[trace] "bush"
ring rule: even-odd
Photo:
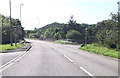
[[[79,32],[75,30],[71,30],[67,32],[66,37],[68,39],[78,39],[82,38],[82,34]]]

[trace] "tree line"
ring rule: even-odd
[[[118,15],[116,14],[111,13],[110,16],[110,18],[97,23],[98,24],[86,24],[84,23],[80,24],[75,21],[72,15],[70,19],[69,18],[69,22],[65,24],[63,22],[62,24],[60,23],[55,22],[51,24],[49,24],[41,28],[37,29],[36,28],[33,30],[26,30],[25,32],[25,36],[28,38],[47,39],[49,38],[52,39],[57,39],[55,40],[62,39],[70,39],[75,42],[81,43],[85,43],[85,38],[87,38],[87,43],[98,43],[105,46],[109,48],[113,48],[117,50],[120,49],[120,44],[118,43],[119,39],[119,36],[120,34],[118,33],[120,30],[118,26]],[[87,32],[86,30],[87,28]]]
[[[2,30],[0,37],[1,39],[0,44],[9,44],[10,42],[10,17],[5,16],[0,14],[0,21],[1,19],[0,24],[0,30]],[[25,28],[21,27],[22,34],[16,33],[16,37],[17,41],[18,42],[23,39],[25,34],[24,29]],[[11,18],[12,22],[11,26],[16,26],[21,24],[22,23],[18,20],[20,19],[16,19],[12,18],[12,20]],[[15,32],[12,32],[12,40],[14,44],[15,41]]]

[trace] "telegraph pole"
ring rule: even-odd
[[[116,3],[118,4],[118,44],[120,44],[120,1]],[[119,48],[120,50],[120,47]],[[120,55],[119,56],[120,58]]]
[[[12,43],[12,28],[11,23],[12,25],[11,14],[11,0],[9,0],[10,10],[10,42],[11,46],[13,46]]]
[[[21,27],[22,27],[21,16],[21,6],[24,4],[20,4],[20,23],[21,21],[20,26],[20,34],[22,34]]]
[[[120,0],[118,3],[118,24],[120,21]]]
[[[118,3],[118,47],[119,45],[118,50],[120,50],[120,45],[119,47],[120,41],[120,0]],[[120,68],[118,68],[118,74],[119,78],[120,78]],[[120,54],[118,54],[118,57],[120,57]],[[118,64],[120,64],[120,61],[118,61]]]
[[[120,0],[118,3],[118,22],[120,25]]]

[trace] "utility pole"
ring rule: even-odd
[[[120,21],[120,0],[118,3],[117,1],[118,7],[118,24]]]
[[[118,47],[119,45],[118,50],[120,50],[120,45],[119,47],[120,43],[120,0],[118,3]],[[119,78],[120,78],[120,68],[118,68],[118,74]],[[118,57],[120,57],[120,54],[118,54]],[[120,61],[118,61],[118,64],[120,64]]]
[[[118,3],[118,23],[120,23],[120,0]]]
[[[12,43],[12,28],[11,23],[12,25],[11,14],[11,0],[9,0],[10,10],[10,40],[11,46],[13,46]]]
[[[21,6],[24,4],[20,4],[20,23],[21,21],[20,26],[20,34],[22,34],[21,27],[22,27],[21,16]]]
[[[0,30],[0,44],[2,44],[2,27]],[[1,15],[2,21],[0,21],[0,24],[3,28],[3,17]],[[2,48],[1,46],[0,50]]]
[[[118,44],[120,44],[120,1],[116,3],[118,4]],[[119,48],[120,50],[120,47]]]

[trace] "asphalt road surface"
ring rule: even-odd
[[[5,76],[118,76],[118,60],[110,57],[108,57],[101,55],[96,54],[78,49],[80,47],[76,45],[73,45],[57,44],[53,43],[44,41],[35,40],[32,40],[32,46],[33,46],[27,54],[20,59],[16,61],[15,61],[11,64],[4,68],[3,72],[2,70],[2,75]]]
[[[2,53],[1,51],[0,53],[0,67],[4,65],[12,60],[20,55],[24,54],[26,50],[30,47],[30,43],[26,43],[26,45],[18,49],[14,50],[7,50],[7,51]]]
[[[15,52],[5,53],[0,53],[1,63],[0,62],[0,67],[5,64],[12,60],[16,57],[24,53],[23,51],[19,52]]]

